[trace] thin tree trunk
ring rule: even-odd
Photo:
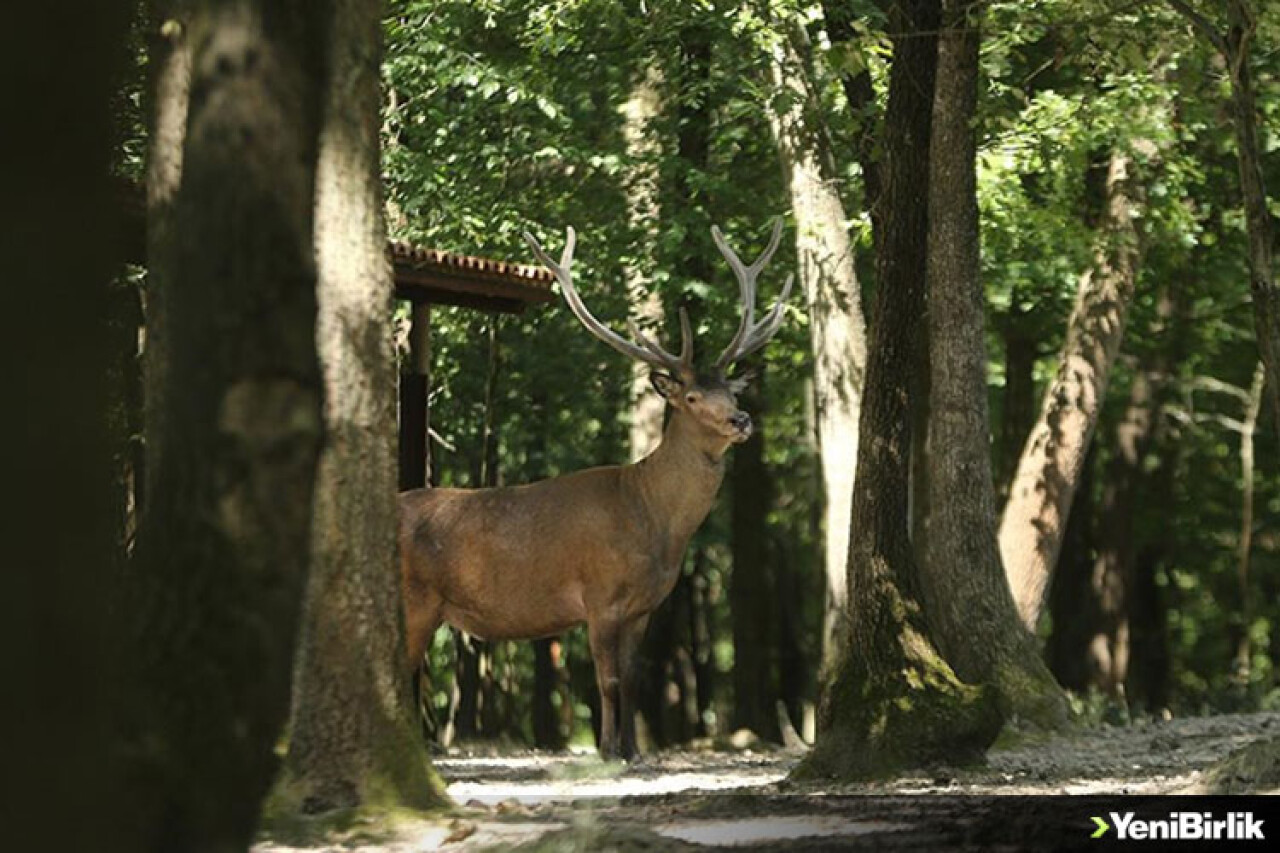
[[[708,169],[711,141],[711,106],[703,91],[710,81],[712,45],[709,30],[693,24],[682,29],[679,35],[680,57],[673,78],[675,90],[671,100],[675,105],[676,151],[674,180],[666,188],[660,205],[671,217],[678,216],[673,211],[706,208],[705,192],[698,176]],[[651,690],[681,671],[679,641],[683,633],[657,636],[664,626],[674,625],[678,619],[677,607],[684,590],[669,596],[652,615],[636,664]],[[673,272],[678,280],[711,281],[711,274],[707,240],[690,229],[685,231]],[[655,702],[649,702],[645,718],[650,727],[657,724],[661,730],[649,732],[658,743],[672,743],[685,734],[672,731],[665,723],[657,723]],[[661,305],[650,302],[643,310],[656,317],[661,317]],[[654,425],[655,413],[651,410],[645,414],[648,426]],[[646,79],[651,83],[661,82],[660,76],[651,73]],[[652,439],[636,434],[632,440],[648,442]],[[691,647],[683,652],[690,657],[696,657]],[[682,577],[677,584],[689,583]],[[633,443],[633,454],[639,445]],[[647,397],[656,396],[646,390]],[[657,103],[647,109],[656,109]]]
[[[622,108],[624,137],[631,166],[628,176],[628,222],[640,242],[635,254],[640,258],[652,257],[656,247],[656,225],[660,217],[658,195],[659,177],[655,158],[660,148],[653,136],[652,126],[662,112],[661,74],[654,65],[646,65],[632,87],[630,96]],[[676,617],[675,602],[686,580],[682,575],[675,591],[651,617],[637,665],[637,678],[640,685],[637,711],[644,724],[643,728],[652,746],[664,746],[671,742],[666,722],[665,701],[669,666],[674,663],[673,623]],[[650,367],[636,361],[632,366],[632,402],[629,440],[631,460],[638,460],[649,454],[659,444],[664,424],[665,400],[650,387]],[[642,261],[626,271],[632,304],[637,305],[636,322],[644,329],[661,329],[664,319],[662,299]]]
[[[1029,315],[1012,308],[1010,314],[1004,318],[1002,332],[1005,357],[1005,380],[1001,407],[996,484],[1001,505],[1007,500],[1011,480],[1015,472],[1023,442],[1036,418],[1035,379],[1034,373],[1038,352],[1036,339],[1025,331],[1024,325]],[[1015,305],[1017,300],[1015,288]]]
[[[999,529],[999,543],[1006,574],[1024,625],[1034,632],[1059,551],[1066,522],[1096,424],[1112,366],[1121,343],[1141,258],[1141,241],[1133,213],[1143,199],[1142,186],[1129,175],[1133,167],[1128,155],[1117,150],[1110,155],[1106,187],[1107,203],[1093,267],[1082,276],[1076,305],[1070,319],[1057,373],[1046,392],[1038,420],[1030,432],[1019,461]]]
[[[535,746],[542,749],[561,750],[565,744],[565,737],[561,729],[553,698],[558,693],[560,682],[555,651],[557,640],[547,638],[534,642],[534,681],[532,726]]]
[[[1066,723],[1066,700],[1042,661],[1030,634],[1022,627],[1003,573],[996,537],[996,509],[989,450],[984,295],[980,274],[979,217],[977,200],[975,115],[978,89],[981,4],[965,0],[944,0],[930,155],[928,270],[930,361],[929,459],[923,461],[929,510],[925,517],[924,562],[920,565],[921,591],[933,636],[959,678],[995,686],[1005,712],[1052,728]]]
[[[628,223],[639,239],[636,255],[640,258],[652,258],[655,252],[659,217],[657,156],[660,148],[652,136],[651,126],[661,113],[660,74],[654,65],[648,65],[633,85],[630,96],[623,107],[623,133],[631,166],[627,177]],[[633,364],[632,395],[632,415],[629,435],[631,458],[635,461],[649,454],[660,442],[664,423],[665,401],[650,388],[648,366],[637,362]],[[627,269],[627,287],[632,303],[639,306],[636,320],[641,329],[661,328],[664,316],[661,296],[643,264]]]
[[[1237,557],[1237,582],[1239,599],[1238,616],[1240,623],[1232,677],[1243,687],[1247,687],[1250,677],[1252,654],[1250,633],[1253,611],[1249,580],[1254,521],[1255,460],[1254,439],[1263,399],[1263,388],[1267,380],[1264,364],[1260,361],[1254,373],[1241,430],[1240,456],[1242,483],[1241,510],[1241,524]]]
[[[831,651],[834,626],[847,601],[846,575],[849,523],[858,450],[858,423],[866,358],[866,332],[847,219],[834,176],[835,171],[825,129],[817,124],[818,108],[809,83],[812,54],[803,30],[788,21],[773,56],[772,71],[774,87],[791,93],[790,109],[770,115],[796,226],[796,251],[810,319],[810,338],[814,359],[814,386],[823,487],[824,527],[824,564],[827,580],[827,603],[824,622],[824,652]]]
[[[1135,514],[1144,480],[1143,463],[1158,415],[1152,379],[1144,371],[1137,371],[1133,378],[1128,403],[1116,430],[1116,443],[1106,476],[1098,519],[1097,554],[1090,576],[1090,587],[1095,609],[1100,618],[1086,650],[1091,685],[1118,699],[1124,699],[1124,686],[1128,677],[1130,656],[1130,598],[1137,553]]]
[[[774,657],[777,602],[772,578],[768,513],[771,500],[769,477],[764,458],[764,433],[758,430],[750,440],[735,449],[730,478],[731,504],[730,530],[733,567],[729,588],[729,604],[734,652],[733,684],[734,688],[733,729],[749,729],[762,739],[774,742],[781,741],[776,709],[777,695]],[[762,377],[742,395],[744,408],[762,414],[763,396],[758,390]]]
[[[556,750],[563,749],[571,732],[570,726],[563,726],[563,712],[570,701],[564,691],[565,676],[560,663],[560,640],[556,638],[545,638],[534,641],[534,687],[532,699],[532,726],[534,745],[539,748]],[[547,464],[547,438],[553,429],[548,420],[546,394],[542,389],[536,389],[531,396],[529,410],[536,431],[528,455],[526,473],[532,480],[543,479],[549,475]],[[558,695],[562,704],[558,714],[555,700]],[[570,706],[569,724],[572,719]]]
[[[705,737],[712,733],[708,723],[716,690],[715,666],[711,620],[711,605],[707,572],[708,557],[705,545],[696,545],[692,557],[692,570],[689,580],[690,601],[689,618],[691,636],[689,654],[692,664],[693,688],[691,696],[686,682],[684,700],[686,723],[692,715],[692,734],[696,737]]]
[[[1230,104],[1248,241],[1248,263],[1258,351],[1268,380],[1264,385],[1268,407],[1271,411],[1276,432],[1280,437],[1280,293],[1277,289],[1273,261],[1273,224],[1269,210],[1258,131],[1259,117],[1251,65],[1252,43],[1259,25],[1258,14],[1250,0],[1226,0],[1228,23],[1226,30],[1221,32],[1207,19],[1182,0],[1170,0],[1171,5],[1187,17],[1223,56],[1229,72],[1232,96]]]
[[[1097,449],[1095,445],[1090,448],[1082,468],[1080,482],[1064,534],[1058,565],[1051,580],[1047,603],[1052,621],[1052,631],[1046,640],[1045,655],[1049,666],[1057,681],[1066,689],[1081,692],[1087,691],[1091,683],[1088,648],[1091,641],[1101,630],[1102,617],[1092,588],[1091,575],[1093,564],[1095,507],[1094,490]]]
[[[870,70],[865,64],[856,72],[840,69],[839,76],[855,126],[854,155],[862,173],[863,207],[870,215],[875,253],[879,254],[884,226],[883,179],[880,158],[881,118],[879,113]],[[859,38],[853,26],[857,13],[853,5],[835,0],[824,0],[821,4],[826,31],[832,44],[857,45]]]
[[[144,287],[144,319],[143,378],[145,391],[143,404],[144,466],[137,488],[144,502],[161,460],[167,371],[169,361],[165,301],[175,261],[169,253],[176,247],[172,235],[174,206],[182,180],[182,162],[191,81],[190,0],[153,0],[149,4],[149,126],[146,170],[148,267]]]
[[[323,428],[315,332],[315,268],[312,219],[327,5],[239,3],[196,6],[192,30],[202,34],[193,53],[192,101],[169,249],[160,255],[173,261],[166,278],[167,372],[161,455],[127,591],[136,644],[128,656],[137,680],[125,735],[142,838],[135,849],[217,851],[247,848],[257,821],[259,804],[277,768],[274,747],[288,712],[293,652],[307,579],[313,491]]]
[[[903,766],[977,758],[994,739],[1002,718],[990,693],[961,683],[930,641],[916,593],[918,584],[908,532],[910,371],[924,299],[929,147],[940,11],[937,0],[917,0],[894,5],[889,24],[894,40],[889,102],[885,125],[885,231],[879,263],[876,305],[864,396],[848,565],[849,607],[837,636],[838,648],[822,689],[816,744],[797,772],[801,775],[853,778],[884,774]]]
[[[365,0],[332,0],[328,67],[316,178],[315,228],[319,305],[317,337],[324,382],[326,440],[319,468],[311,536],[312,570],[296,665],[290,743],[276,804],[284,812],[312,813],[394,802],[426,808],[443,802],[443,786],[431,772],[423,746],[414,729],[405,670],[405,640],[397,555],[396,369],[390,323],[394,284],[387,260],[379,149],[379,59],[381,52],[380,6]]]
[[[1143,547],[1136,559],[1130,598],[1130,665],[1125,690],[1130,711],[1143,711],[1154,715],[1167,708],[1169,700],[1170,651],[1168,638],[1166,593],[1157,580],[1166,552],[1161,542],[1150,542]],[[1152,494],[1158,493],[1153,486]]]

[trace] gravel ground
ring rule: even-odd
[[[373,832],[367,827],[318,849],[403,852],[431,850],[474,851],[517,848],[548,851],[679,850],[732,846],[760,850],[981,850],[989,827],[1036,821],[1035,809],[1018,795],[1072,794],[1110,797],[1198,792],[1204,770],[1252,741],[1280,735],[1280,713],[1175,719],[1086,729],[990,752],[986,766],[936,769],[874,784],[798,785],[785,778],[802,755],[795,751],[669,751],[623,766],[576,754],[452,755],[435,760],[459,809],[456,816],[439,822],[409,821]],[[293,853],[297,848],[262,842],[255,853]],[[1004,844],[1004,849],[1045,849],[1041,842],[1026,848]]]

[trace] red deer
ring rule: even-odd
[[[672,409],[661,442],[651,454],[634,464],[593,468],[526,485],[483,489],[428,488],[404,492],[399,499],[399,535],[409,660],[415,666],[442,622],[484,639],[533,639],[557,635],[585,621],[601,700],[600,750],[603,756],[629,758],[636,754],[634,661],[651,614],[673,590],[688,541],[709,512],[724,475],[724,452],[751,436],[751,417],[737,408],[736,395],[746,382],[726,375],[732,363],[763,347],[780,327],[793,280],[789,276],[777,302],[759,323],[755,322],[756,278],[778,246],[782,228],[779,221],[763,254],[750,266],[744,265],[713,226],[713,239],[737,276],[743,305],[739,330],[708,373],[695,370],[691,325],[684,309],[680,313],[682,348],[677,358],[629,322],[630,340],[610,330],[587,310],[571,279],[575,232],[570,228],[560,264],[550,259],[531,235],[524,235],[536,256],[556,276],[570,310],[593,335],[619,352],[652,367],[651,384]]]

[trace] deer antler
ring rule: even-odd
[[[779,329],[783,318],[783,310],[794,280],[794,275],[788,275],[781,294],[772,308],[759,324],[754,323],[754,311],[756,299],[756,279],[779,245],[783,224],[780,218],[775,223],[769,243],[763,253],[749,266],[744,265],[733,249],[728,246],[720,229],[713,225],[711,229],[713,238],[718,248],[735,273],[739,283],[743,312],[739,328],[728,346],[717,359],[715,366],[718,371],[724,371],[729,365],[764,346]]]
[[[663,349],[657,342],[640,331],[629,318],[626,325],[634,341],[624,338],[611,330],[591,314],[572,283],[571,267],[576,240],[576,231],[572,226],[567,228],[566,244],[559,264],[552,261],[532,234],[524,232],[523,236],[540,262],[553,273],[559,282],[570,309],[585,327],[597,338],[624,355],[658,368],[672,371],[678,375],[693,371],[693,334],[687,313],[683,308],[679,311],[682,339],[681,355],[677,357]]]

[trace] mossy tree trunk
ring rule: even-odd
[[[940,761],[977,759],[998,733],[1002,720],[992,693],[960,682],[928,637],[908,528],[911,372],[923,307],[928,226],[928,159],[940,13],[938,0],[915,0],[895,5],[889,24],[894,40],[889,100],[885,124],[884,237],[878,261],[878,287],[864,394],[848,563],[849,606],[837,631],[837,650],[821,690],[817,741],[798,771],[798,775],[864,778]]]
[[[1068,717],[1065,698],[1042,661],[1031,634],[1022,627],[1003,572],[996,536],[996,509],[989,449],[984,302],[980,270],[979,219],[977,200],[975,114],[978,88],[981,5],[967,0],[944,0],[944,24],[939,37],[937,82],[934,104],[930,166],[927,277],[929,291],[928,330],[930,345],[929,459],[923,461],[928,494],[921,590],[933,636],[959,676],[967,681],[992,685],[1000,696],[1003,711],[1045,727],[1061,727]]]
[[[312,571],[296,666],[289,749],[274,808],[312,813],[369,805],[433,806],[443,802],[443,787],[432,773],[411,712],[397,556],[395,366],[390,320],[394,290],[387,256],[379,162],[379,60],[381,52],[381,5],[367,0],[333,0],[328,26],[329,54],[316,176],[315,231],[319,303],[317,338],[324,378],[326,438],[319,468],[311,534]]]
[[[124,595],[133,629],[126,651],[131,681],[123,733],[139,850],[225,851],[247,848],[278,761],[273,751],[288,712],[290,675],[308,568],[313,489],[322,435],[321,388],[315,340],[314,182],[323,62],[325,3],[268,3],[194,3],[191,96],[179,188],[165,256],[174,258],[166,284],[167,372],[161,455]]]

